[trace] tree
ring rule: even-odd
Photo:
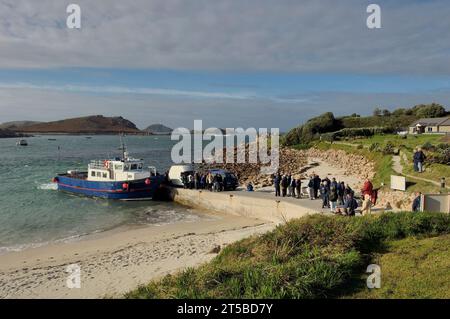
[[[390,116],[391,114],[391,112],[389,110],[385,109],[382,111],[382,115],[386,117]]]
[[[373,112],[373,116],[381,116],[382,112],[380,108],[376,107],[378,108],[375,108]]]
[[[405,115],[405,111],[407,111],[403,108],[399,108],[395,110],[391,113],[391,114],[395,116],[398,116]]]
[[[441,105],[436,103],[431,103],[433,104],[422,104],[414,106],[412,110],[414,114],[418,117],[427,118],[432,118],[445,116],[447,112],[445,108]]]

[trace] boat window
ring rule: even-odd
[[[97,177],[101,177],[101,172],[97,171]]]
[[[131,170],[136,170],[137,168],[137,164],[131,164]]]
[[[115,165],[115,170],[123,170],[123,166],[119,164],[120,165]]]
[[[138,169],[141,170],[143,168],[143,164],[141,163],[138,165]]]
[[[102,173],[102,177],[105,178],[107,178],[107,173]]]
[[[127,164],[125,164],[124,169],[125,170],[127,171],[130,170],[130,166]]]
[[[95,171],[91,171],[91,176],[94,177],[95,177],[96,173],[95,175]]]

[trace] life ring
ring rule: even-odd
[[[105,168],[109,169],[110,168],[109,165],[110,167],[110,162],[106,160],[105,159],[103,163]]]

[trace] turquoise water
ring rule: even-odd
[[[75,196],[56,191],[56,186],[50,180],[58,173],[73,169],[86,170],[88,162],[92,159],[102,159],[121,155],[118,149],[120,144],[118,136],[93,136],[91,140],[83,136],[37,136],[27,139],[29,146],[24,147],[16,146],[16,139],[0,139],[0,253],[44,244],[49,242],[69,239],[125,225],[148,224],[162,224],[199,218],[197,214],[173,203],[143,202],[128,202],[112,201]],[[173,143],[168,136],[127,136],[125,139],[130,156],[144,159],[146,165],[153,165],[162,173],[171,166],[170,153]],[[53,137],[56,141],[48,141]]]

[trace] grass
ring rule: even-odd
[[[364,288],[352,294],[345,296],[345,298],[362,298],[366,299],[385,298],[405,299],[406,298],[450,298],[450,235],[439,236],[439,237],[419,239],[415,238],[410,238],[389,242],[387,252],[375,258],[374,262],[381,266],[381,285],[380,289],[370,289]]]
[[[245,239],[228,246],[210,262],[196,268],[191,268],[174,275],[168,275],[161,280],[152,282],[126,294],[125,298],[327,298],[356,293],[361,284],[355,284],[355,280],[361,277],[366,265],[372,262],[374,254],[384,251],[390,241],[414,236],[422,238],[450,233],[450,215],[435,213],[387,213],[376,216],[372,215],[359,218],[350,218],[335,216],[314,215],[291,221],[266,234]]]

